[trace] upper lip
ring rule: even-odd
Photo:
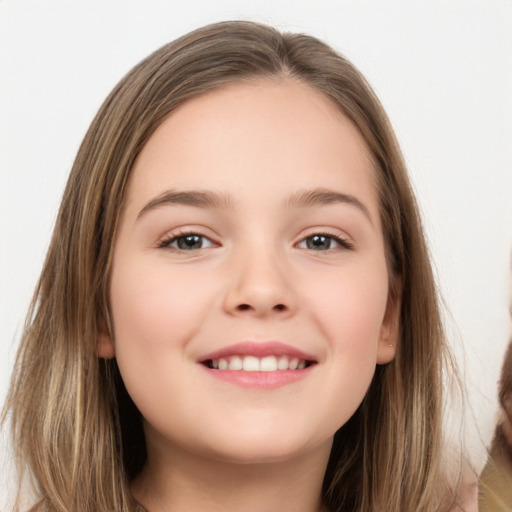
[[[316,362],[315,356],[298,349],[296,347],[275,341],[265,342],[255,342],[247,341],[230,345],[209,353],[200,356],[197,361],[201,363],[209,360],[213,360],[237,355],[240,356],[252,356],[260,358],[267,356],[288,356],[312,362]]]

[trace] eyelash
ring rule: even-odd
[[[324,237],[331,240],[335,242],[339,245],[341,249],[349,250],[353,250],[355,245],[346,238],[340,235],[334,235],[328,232],[314,232],[309,235],[301,240],[299,244],[304,242],[315,237]],[[330,248],[326,250],[332,250],[336,248]],[[317,251],[320,252],[327,252],[325,251]],[[315,249],[309,249],[313,251]]]
[[[193,251],[194,248],[184,249],[177,247],[171,247],[173,243],[181,239],[184,239],[188,237],[197,237],[204,241],[204,240],[208,240],[212,246],[217,245],[210,238],[198,232],[192,231],[185,231],[176,233],[170,235],[161,240],[158,245],[158,248],[166,248],[173,249],[179,251]],[[194,250],[206,248],[204,247],[201,247]]]
[[[184,231],[169,235],[160,241],[157,248],[166,248],[184,252],[198,250],[208,248],[217,245],[210,238],[198,232],[192,231]],[[353,250],[355,245],[347,239],[341,236],[326,232],[314,232],[309,235],[301,239],[296,245],[296,246],[316,237],[324,237],[339,244],[340,248],[347,250]],[[172,244],[178,240],[187,238],[188,237],[199,237],[202,241],[207,240],[212,244],[208,247],[189,248],[185,249],[178,247],[172,247]],[[317,252],[325,252],[336,249],[330,247],[325,250],[316,250],[305,246],[305,249]]]

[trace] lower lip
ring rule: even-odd
[[[308,367],[300,370],[285,370],[266,372],[259,371],[255,372],[232,370],[221,370],[213,369],[203,366],[203,367],[212,377],[244,388],[261,389],[273,389],[300,381],[308,376],[315,365],[312,365]]]

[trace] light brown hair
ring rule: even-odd
[[[344,58],[312,36],[279,32],[273,28],[249,22],[226,22],[203,27],[159,49],[131,70],[118,84],[101,107],[80,148],[65,191],[48,254],[27,319],[6,408],[10,412],[16,457],[32,476],[40,501],[33,510],[52,512],[129,512],[133,507],[128,484],[145,462],[145,446],[140,416],[124,389],[115,361],[97,358],[98,333],[101,323],[112,332],[109,311],[109,275],[117,226],[131,170],[138,153],[161,122],[184,102],[226,84],[257,79],[288,77],[308,84],[326,96],[358,128],[373,158],[389,269],[392,299],[401,301],[400,337],[394,362],[378,367],[367,395],[356,413],[336,434],[324,482],[323,501],[331,511],[358,511],[429,512],[448,509],[441,501],[442,385],[446,348],[434,280],[417,207],[397,141],[384,110],[362,75]]]

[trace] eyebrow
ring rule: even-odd
[[[299,191],[291,195],[287,202],[288,206],[303,208],[307,208],[338,203],[342,203],[354,206],[362,212],[373,225],[373,221],[371,215],[367,207],[358,199],[352,195],[346,194],[325,188],[315,188],[313,189]]]
[[[192,190],[188,191],[168,190],[158,196],[147,203],[138,214],[137,219],[141,218],[145,214],[152,210],[165,205],[180,205],[191,206],[201,208],[232,208],[232,200],[227,196],[214,191]]]
[[[163,206],[170,205],[182,205],[203,208],[221,208],[228,209],[233,208],[234,203],[230,196],[209,190],[190,190],[186,191],[174,190],[169,190],[164,192],[147,203],[138,214],[137,219],[139,219],[148,212]],[[370,213],[367,207],[358,199],[355,196],[320,187],[321,188],[308,189],[295,192],[289,197],[285,203],[287,206],[300,208],[310,208],[318,206],[338,203],[342,203],[354,206],[362,212],[367,217],[371,224],[373,223]]]

